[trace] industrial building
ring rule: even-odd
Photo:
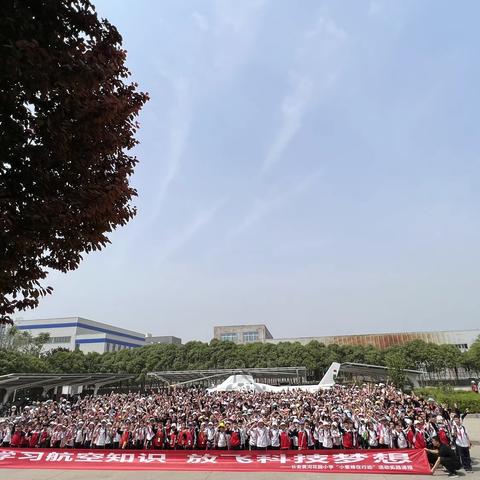
[[[147,345],[150,344],[172,344],[181,345],[182,343],[182,339],[174,336],[154,336],[150,333],[148,333],[145,338],[145,342]]]
[[[414,340],[422,340],[429,343],[442,344],[451,344],[456,346],[462,351],[466,351],[480,335],[480,330],[462,330],[442,331],[420,332],[407,332],[349,335],[322,336],[279,338],[274,338],[265,325],[239,325],[237,326],[218,326],[214,327],[214,338],[221,340],[226,340],[241,344],[249,343],[253,341],[266,343],[297,342],[305,345],[312,341],[317,341],[326,345],[332,344],[345,345],[370,345],[382,349],[387,348],[393,345],[401,345]]]
[[[225,326],[214,326],[214,338],[223,341],[231,341],[235,343],[242,344],[260,342],[265,342],[273,339],[272,335],[266,326],[262,324],[255,325],[247,325]]]
[[[50,336],[49,341],[44,347],[44,352],[58,348],[65,348],[71,350],[80,350],[84,352],[95,352],[99,353],[114,352],[119,350],[145,346],[145,338],[144,334],[134,331],[125,329],[79,317],[68,317],[66,318],[40,319],[30,320],[16,320],[15,325],[18,330],[30,332],[33,336],[37,336],[42,333],[48,333]]]

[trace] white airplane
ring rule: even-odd
[[[208,392],[235,391],[256,392],[278,392],[300,390],[310,392],[314,392],[331,388],[335,385],[335,378],[338,373],[341,363],[333,362],[319,383],[315,385],[283,386],[274,386],[255,382],[251,375],[239,374],[233,375],[229,377],[222,383],[214,387],[207,389]]]

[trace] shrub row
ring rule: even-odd
[[[439,403],[448,405],[448,407],[453,408],[457,407],[462,413],[467,410],[471,413],[480,413],[480,394],[469,391],[458,391],[454,390],[450,387],[444,388],[427,388],[415,389],[415,394],[416,394],[425,398],[432,397]]]

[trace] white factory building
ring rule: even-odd
[[[15,320],[15,326],[18,330],[30,332],[34,337],[42,333],[48,333],[50,336],[49,342],[44,346],[44,351],[48,351],[56,348],[66,348],[73,351],[77,349],[86,352],[96,352],[101,353],[110,352],[144,346],[145,344],[145,335],[135,331],[125,329],[79,317],[69,317],[65,318],[38,319],[32,320]]]

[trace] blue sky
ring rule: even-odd
[[[24,318],[77,315],[145,332],[208,341],[214,324],[265,323],[276,337],[414,330],[478,328],[480,266],[479,109],[480,61],[478,56],[480,3],[473,1],[308,1],[278,0],[206,1],[97,0],[97,12],[115,24],[123,36],[133,77],[152,98],[142,113],[136,153],[140,162],[132,180],[138,191],[138,215],[128,226],[113,233],[111,247],[87,257],[77,272],[51,274],[48,281],[56,290],[37,310],[18,314]]]

